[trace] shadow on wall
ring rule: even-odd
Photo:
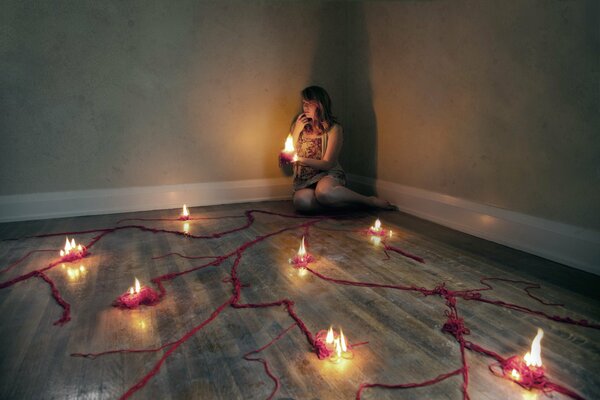
[[[341,161],[348,173],[375,179],[377,178],[377,122],[374,108],[371,81],[369,38],[366,26],[364,4],[357,2],[346,3],[346,32],[345,71],[348,105],[347,110],[348,120],[345,126],[344,147]],[[375,193],[375,188],[361,185],[360,190],[363,194],[371,195]]]
[[[377,126],[373,107],[370,78],[368,38],[363,11],[363,6],[359,3],[344,3],[342,8],[336,3],[328,3],[323,7],[332,7],[328,12],[323,12],[319,25],[318,43],[314,53],[309,85],[318,85],[324,87],[332,98],[333,111],[344,130],[344,142],[340,158],[340,163],[347,173],[376,178],[377,154],[377,144],[376,140]],[[366,188],[362,185],[360,189],[362,194],[374,194],[374,187]]]

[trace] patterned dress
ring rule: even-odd
[[[293,185],[294,191],[305,188],[309,188],[316,184],[319,180],[326,176],[330,176],[342,185],[346,185],[346,177],[342,168],[338,162],[334,167],[328,170],[321,170],[298,164],[294,170],[294,178]],[[320,160],[324,157],[327,145],[328,133],[330,132],[325,132],[315,137],[310,137],[309,124],[301,132],[295,147],[299,157],[310,158]]]

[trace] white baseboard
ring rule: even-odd
[[[477,203],[437,193],[380,180],[349,174],[349,182],[354,185],[375,188],[380,195],[398,206],[403,211],[457,230],[530,253],[595,274],[600,275],[600,232],[590,230]],[[178,208],[184,203],[191,207],[220,204],[291,199],[291,178],[266,179],[127,188],[44,193],[0,196],[0,223],[18,221]]]
[[[397,205],[402,211],[439,224],[479,237],[533,254],[598,275],[600,275],[600,232],[544,219],[491,206],[481,204],[450,196],[389,182],[350,174],[348,178],[350,183],[359,186],[375,188],[378,195]]]
[[[117,213],[177,208],[181,207],[184,203],[191,207],[221,204],[290,199],[292,192],[291,178],[264,179],[199,183],[161,186],[90,190],[0,196],[0,223],[6,222]]]

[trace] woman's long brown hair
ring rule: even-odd
[[[332,113],[332,106],[330,97],[326,90],[318,86],[310,86],[301,91],[302,99],[308,101],[314,101],[318,103],[316,114],[317,120],[317,125],[322,132],[325,132],[325,126],[326,124],[328,129],[338,122],[336,117]],[[298,116],[293,120],[295,121]]]

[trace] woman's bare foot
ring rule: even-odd
[[[379,198],[375,196],[370,196],[371,204],[373,207],[382,209],[387,210],[397,210],[398,208],[390,203],[389,201]]]

